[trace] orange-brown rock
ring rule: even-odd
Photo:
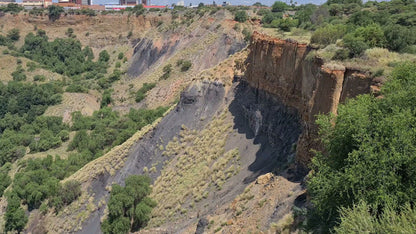
[[[366,73],[339,65],[325,64],[322,59],[314,56],[306,56],[314,49],[305,44],[290,40],[284,40],[278,39],[255,32],[253,34],[251,43],[249,46],[250,52],[246,61],[246,66],[245,79],[252,86],[256,88],[267,92],[275,96],[288,106],[296,108],[301,116],[303,123],[303,132],[298,142],[296,158],[300,165],[307,166],[312,155],[311,149],[321,149],[320,144],[317,140],[317,126],[315,125],[316,115],[329,113],[331,112],[336,114],[339,103],[344,102],[347,98],[351,98],[360,94],[369,93],[371,89],[372,81]]]

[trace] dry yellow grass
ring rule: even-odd
[[[149,226],[157,226],[168,220],[176,219],[180,215],[185,215],[193,208],[193,204],[207,197],[212,189],[216,190],[220,190],[227,179],[239,172],[239,151],[235,149],[225,152],[225,143],[232,126],[227,120],[228,111],[220,115],[216,116],[210,124],[203,130],[198,132],[194,130],[190,130],[183,126],[179,138],[175,137],[172,141],[168,143],[163,155],[167,157],[175,157],[167,164],[154,184],[151,196],[158,204],[156,208],[154,208]]]
[[[58,116],[63,117],[63,122],[68,123],[70,122],[72,118],[71,113],[76,111],[80,111],[84,115],[91,116],[95,110],[96,111],[100,109],[99,94],[98,92],[91,91],[91,94],[81,93],[64,93],[63,96],[62,103],[54,106],[49,106],[44,115],[49,116]]]
[[[214,233],[220,230],[224,233],[288,233],[289,229],[293,223],[292,209],[294,200],[301,194],[305,192],[298,183],[289,182],[286,178],[268,173],[257,178],[257,180],[249,184],[242,193],[235,198],[231,203],[222,206],[212,213],[212,215],[207,217],[211,224],[208,228],[204,230],[207,233]],[[276,207],[279,207],[279,212],[277,212]]]

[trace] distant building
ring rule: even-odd
[[[224,7],[232,5],[229,3],[231,2],[223,2],[222,6]]]
[[[150,0],[120,0],[119,3],[121,5],[136,5],[141,4],[145,6],[150,5]]]
[[[71,4],[84,5],[92,5],[92,0],[59,0],[59,3],[67,3]]]
[[[185,6],[185,5],[184,1],[177,1],[179,2],[175,5],[178,6],[183,6],[181,7]]]
[[[52,5],[52,0],[23,0],[23,2],[21,4],[22,6],[27,7],[41,7],[45,8],[51,5]]]

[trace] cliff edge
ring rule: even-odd
[[[315,123],[317,114],[337,113],[338,105],[355,96],[371,92],[371,87],[374,83],[368,72],[353,69],[337,64],[327,64],[320,58],[309,53],[315,49],[306,44],[301,43],[291,40],[283,40],[271,37],[260,33],[254,32],[249,47],[250,52],[246,61],[246,70],[244,79],[254,88],[265,91],[277,98],[286,105],[297,109],[302,121],[303,131],[297,143],[296,158],[297,163],[306,170],[312,156],[311,149],[320,149],[321,145],[317,138],[318,129]]]

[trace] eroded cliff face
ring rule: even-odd
[[[369,93],[373,82],[369,75],[361,71],[347,68],[341,65],[337,65],[325,64],[322,59],[312,56],[307,56],[313,49],[306,44],[302,44],[289,40],[282,40],[274,38],[254,32],[251,43],[249,46],[250,52],[246,61],[246,70],[244,79],[253,87],[267,92],[279,99],[287,106],[296,108],[302,120],[303,128],[303,132],[298,140],[296,156],[297,163],[306,168],[312,156],[311,149],[320,149],[321,145],[317,139],[317,133],[318,129],[315,123],[316,115],[329,113],[331,112],[336,114],[339,103],[345,102],[346,99],[354,97],[360,94]]]

